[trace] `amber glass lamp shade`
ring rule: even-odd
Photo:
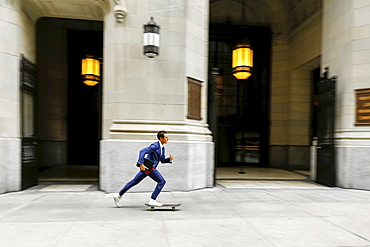
[[[248,44],[239,44],[233,49],[232,56],[232,72],[234,76],[238,79],[246,79],[251,75],[253,66],[253,50],[252,50],[250,45]]]
[[[85,84],[89,86],[94,86],[100,82],[100,61],[97,59],[90,57],[88,57],[82,60],[82,79]]]

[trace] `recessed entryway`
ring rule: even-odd
[[[93,86],[86,85],[82,80],[82,60],[88,56],[93,56],[102,62],[103,52],[103,22],[54,18],[40,18],[36,24],[37,65],[38,77],[36,119],[38,146],[38,180],[43,182],[64,181],[98,181],[99,175],[99,144],[101,139],[102,85],[101,76],[99,82]]]

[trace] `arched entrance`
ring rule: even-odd
[[[103,41],[103,22],[93,21],[53,18],[42,18],[37,21],[36,27],[38,78],[38,102],[37,106],[38,152],[39,181],[88,180],[97,181],[99,172],[99,143],[101,139],[101,122],[102,102],[101,98],[103,81],[94,86],[88,86],[82,82],[81,69],[81,61],[89,55],[102,59]]]
[[[321,1],[304,1],[306,2],[264,0],[260,1],[238,0],[211,0],[210,4],[209,53],[209,125],[215,139],[216,147],[216,167],[237,167],[234,173],[243,172],[239,167],[275,168],[292,171],[300,170],[304,171],[304,175],[308,180],[310,165],[310,151],[312,131],[316,123],[312,123],[313,113],[313,99],[314,79],[310,77],[312,70],[319,67],[320,36],[321,25],[320,21]],[[232,50],[236,43],[246,38],[254,47],[254,66],[252,75],[246,80],[242,81],[234,79],[231,71]],[[315,49],[306,49],[307,44],[315,44]]]
[[[81,77],[81,61],[88,55],[92,55],[102,61],[103,57],[103,20],[110,7],[109,2],[104,0],[100,1],[59,1],[47,2],[35,0],[33,1],[22,1],[21,8],[26,16],[35,23],[35,36],[33,41],[36,47],[35,56],[37,67],[37,85],[35,97],[35,115],[34,122],[36,137],[37,152],[35,166],[37,173],[24,173],[22,180],[31,182],[23,183],[22,188],[26,188],[38,182],[83,181],[98,181],[99,175],[99,143],[101,139],[102,81],[94,86],[88,86],[83,83]]]
[[[209,68],[218,68],[219,72],[216,78],[210,78],[209,84],[215,84],[216,94],[209,94],[215,97],[215,106],[209,107],[216,110],[210,114],[216,114],[217,124],[211,124],[212,132],[217,134],[216,149],[221,152],[217,152],[216,163],[220,166],[234,166],[253,165],[266,167],[270,163],[268,158],[269,152],[268,148],[269,128],[269,104],[270,74],[271,32],[269,27],[237,25],[227,23],[223,24],[210,25]],[[253,74],[245,80],[238,80],[232,74],[231,62],[232,58],[231,56],[233,47],[237,41],[242,39],[247,37],[253,47],[254,65]],[[239,33],[245,33],[242,38]]]
[[[252,1],[224,1],[212,0],[210,8],[209,63],[209,71],[218,71],[209,77],[210,90],[209,95],[209,121],[216,143],[216,166],[226,166],[230,167],[251,165],[261,167],[269,167],[270,97],[270,91],[272,34],[278,27],[274,24],[281,11],[272,11],[269,1],[260,2],[257,4]],[[244,80],[236,79],[232,74],[232,51],[236,44],[247,40],[252,47],[254,64],[251,76]],[[267,15],[270,11],[273,15]]]

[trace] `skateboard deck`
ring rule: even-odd
[[[153,211],[154,211],[154,210],[156,207],[160,208],[167,207],[171,207],[173,212],[174,211],[175,211],[177,206],[178,208],[181,204],[180,203],[174,204],[163,204],[163,206],[157,206],[151,205],[147,203],[144,204],[148,206],[152,209],[149,210]]]

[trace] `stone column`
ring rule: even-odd
[[[105,18],[104,51],[103,128],[103,140],[101,141],[100,188],[108,192],[116,192],[139,171],[135,166],[138,156],[139,150],[156,141],[156,133],[160,130],[166,130],[171,140],[166,146],[166,154],[174,153],[175,159],[173,165],[160,165],[159,169],[168,181],[164,190],[188,190],[209,187],[213,186],[214,161],[213,157],[214,147],[211,134],[208,128],[206,116],[207,110],[207,71],[208,29],[208,1],[203,0],[179,1],[162,1],[148,0],[144,1],[129,0],[125,1],[127,15],[124,21],[117,22],[112,12]],[[148,58],[143,55],[142,39],[143,31],[143,25],[149,21],[151,16],[160,27],[160,45],[159,56],[155,58]],[[188,81],[189,77],[201,82],[200,120],[188,119]],[[130,191],[151,191],[154,187],[153,181],[148,179]]]
[[[370,68],[370,20],[368,15],[370,8],[370,2],[366,1],[347,1],[325,0],[323,3],[323,33],[322,68],[329,67],[331,76],[335,75],[338,76],[336,94],[336,147],[337,185],[345,188],[370,189],[370,163],[369,159],[370,147],[370,126],[355,126],[355,120],[356,108],[355,89],[370,88],[369,84],[370,76],[368,72]]]
[[[20,30],[19,25],[20,19],[18,10],[12,1],[0,1],[0,31],[1,29],[0,39],[0,125],[0,193],[20,190],[21,186],[21,163],[20,159],[21,155],[20,129],[19,102],[19,76],[20,62],[19,58],[20,46]]]

